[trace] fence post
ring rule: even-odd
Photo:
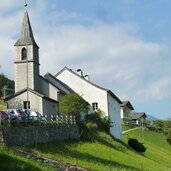
[[[63,124],[64,118],[62,114],[61,117],[61,124]]]
[[[72,115],[70,115],[69,118],[69,122],[72,126]]]
[[[65,124],[68,124],[68,115],[65,115]]]
[[[59,121],[59,117],[60,116],[56,115],[56,120],[58,124]]]
[[[76,124],[76,116],[74,114],[74,124]]]
[[[51,115],[51,121],[53,121],[53,115]]]

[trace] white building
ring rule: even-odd
[[[103,111],[110,119],[112,123],[112,127],[110,128],[110,132],[115,138],[120,139],[122,138],[121,118],[120,113],[120,106],[122,103],[118,97],[111,91],[107,89],[101,87],[94,84],[83,77],[74,72],[66,67],[63,69],[55,75],[56,78],[67,85],[73,90],[81,96],[92,106],[94,110],[99,109]]]

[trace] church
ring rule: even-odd
[[[109,117],[112,123],[112,127],[110,129],[110,133],[116,138],[121,140],[122,138],[121,118],[120,113],[120,106],[122,103],[120,99],[110,90],[101,87],[91,82],[81,75],[66,67],[65,67],[54,76],[49,73],[47,73],[44,77],[40,75],[39,70],[40,65],[39,62],[39,47],[35,40],[30,22],[28,13],[26,8],[23,20],[19,39],[16,42],[14,46],[15,48],[15,59],[14,63],[15,67],[15,94],[5,98],[7,102],[9,108],[20,108],[29,109],[40,112],[45,115],[52,115],[59,114],[58,109],[58,103],[63,95],[73,92],[78,94],[84,98],[90,105],[90,112],[94,111],[99,109],[105,113],[105,115]]]

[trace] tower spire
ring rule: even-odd
[[[32,28],[30,22],[28,13],[27,8],[27,4],[26,0],[25,1],[25,5],[24,3],[25,9],[24,17],[23,19],[22,26],[21,30],[20,37],[16,43],[15,42],[15,46],[23,46],[27,44],[28,45],[36,45],[38,47],[37,43],[35,41],[33,34]]]

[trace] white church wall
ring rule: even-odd
[[[91,106],[93,104],[91,103],[97,102],[98,104],[98,108],[100,108],[107,116],[108,114],[107,96],[107,92],[104,90],[100,89],[93,85],[89,83],[85,80],[74,74],[66,69],[67,70],[65,70],[57,76],[57,79],[61,80],[63,82],[67,85],[71,87],[74,91],[84,98]]]
[[[111,126],[110,131],[111,135],[112,135],[116,138],[121,140],[122,139],[122,135],[121,120],[120,112],[121,108],[120,107],[120,103],[117,102],[119,101],[116,101],[109,93],[108,95],[109,111],[109,116],[112,123],[112,128]]]

